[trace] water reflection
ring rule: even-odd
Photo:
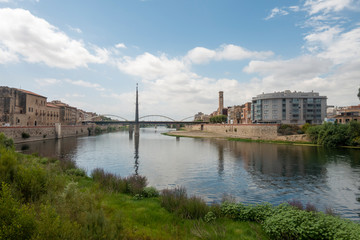
[[[135,171],[135,175],[138,175],[139,165],[139,137],[140,139],[139,135],[135,135],[134,137],[135,141],[134,140],[135,151],[134,158],[135,162],[134,167]]]

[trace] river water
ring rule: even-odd
[[[86,170],[89,175],[94,168],[102,168],[106,171],[125,177],[134,174],[139,174],[147,177],[149,185],[161,189],[182,186],[186,188],[189,195],[195,195],[200,196],[209,203],[214,202],[219,202],[225,193],[234,197],[238,202],[251,203],[269,202],[276,205],[288,201],[296,199],[305,204],[310,203],[316,206],[320,211],[328,207],[333,209],[342,216],[351,220],[360,221],[360,149],[327,149],[322,147],[285,145],[249,142],[237,142],[215,139],[184,138],[165,136],[160,134],[169,130],[165,128],[140,128],[140,137],[130,136],[128,132],[116,132],[93,136],[55,140],[49,140],[16,145],[17,150],[21,150],[25,153],[32,153],[36,152],[43,156],[74,160],[78,166]]]

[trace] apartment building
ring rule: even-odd
[[[258,123],[297,124],[301,125],[306,123],[315,124],[321,124],[326,116],[327,96],[321,96],[316,92],[291,92],[289,89],[282,92],[264,93],[258,95],[252,99],[251,111],[252,115],[252,123]]]

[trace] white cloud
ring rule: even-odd
[[[335,63],[340,64],[349,62],[360,58],[360,26],[347,32],[342,32],[341,34],[337,34],[335,38],[332,40],[331,44],[325,45],[325,50],[318,55],[322,57],[333,60]],[[360,69],[360,64],[359,67]]]
[[[127,48],[125,44],[123,43],[119,43],[114,46],[117,48],[125,48],[126,49]]]
[[[8,0],[0,0],[0,3],[8,3],[10,1]]]
[[[215,58],[217,53],[215,52],[217,51],[212,50],[202,47],[196,47],[188,52],[187,57],[190,60],[194,63],[197,64],[208,63],[210,60]]]
[[[254,51],[250,51],[242,47],[230,44],[222,45],[219,49],[213,50],[201,47],[197,47],[191,50],[187,54],[184,59],[196,64],[208,63],[209,61],[214,60],[218,61],[225,60],[235,60],[252,59],[250,58],[257,59],[264,59],[269,57],[273,55],[273,52],[269,51],[260,51],[262,52]]]
[[[144,80],[152,80],[164,77],[165,76],[170,76],[175,73],[178,74],[187,70],[187,67],[183,61],[176,59],[169,59],[164,53],[158,57],[153,55],[149,53],[145,53],[138,56],[134,59],[130,57],[125,57],[120,61],[119,61],[117,65],[120,70],[127,74],[135,76],[140,77]]]
[[[68,26],[70,30],[80,34],[82,33],[82,30],[80,28],[76,28],[69,26]]]
[[[67,69],[72,69],[80,67],[86,67],[90,63],[102,63],[106,62],[108,58],[105,54],[106,50],[94,49],[97,54],[101,52],[101,56],[91,54],[85,47],[83,42],[69,38],[68,36],[46,21],[33,15],[29,11],[22,9],[12,9],[6,8],[0,10],[0,50],[7,51],[6,55],[10,55],[13,57],[7,57],[8,62],[18,59],[24,60],[30,63],[44,63],[49,66]]]
[[[58,84],[62,82],[61,80],[53,78],[44,78],[40,79],[35,79],[35,81],[38,85],[42,86],[46,86]]]
[[[302,56],[294,59],[273,61],[266,62],[264,61],[251,61],[248,66],[244,67],[244,72],[249,73],[256,73],[262,76],[264,76],[265,84],[269,86],[273,84],[272,88],[279,86],[292,86],[298,83],[296,82],[312,79],[327,73],[330,69],[332,62],[324,59],[312,56]]]
[[[266,17],[265,20],[268,20],[275,17],[275,16],[282,15],[288,15],[289,13],[287,11],[280,8],[279,8],[275,7],[277,8],[272,9],[271,14],[270,12],[269,16]]]
[[[96,83],[92,83],[81,80],[77,80],[65,79],[64,81],[71,84],[82,87],[91,88],[95,89],[99,91],[105,91],[105,88],[104,88],[100,85]]]
[[[6,63],[9,62],[17,62],[19,61],[17,55],[10,51],[5,47],[0,45],[0,64]]]
[[[352,8],[352,4],[355,2],[352,0],[307,0],[304,5],[304,7],[308,9],[309,14],[313,15],[314,14],[321,13],[338,12],[347,8]]]

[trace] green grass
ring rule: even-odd
[[[113,194],[109,195],[105,195],[103,202],[103,206],[108,217],[112,218],[120,214],[124,233],[129,239],[250,239],[269,239],[263,231],[258,223],[245,222],[236,222],[229,219],[221,218],[211,223],[206,223],[202,220],[191,220],[183,219],[167,211],[161,207],[159,198],[148,198],[140,200],[134,200],[131,196],[123,194]]]
[[[319,146],[319,145],[311,143],[311,142],[292,141],[288,141],[272,140],[255,139],[239,138],[226,138],[230,141],[248,142],[268,143],[282,144],[293,145],[300,145],[315,146]]]

